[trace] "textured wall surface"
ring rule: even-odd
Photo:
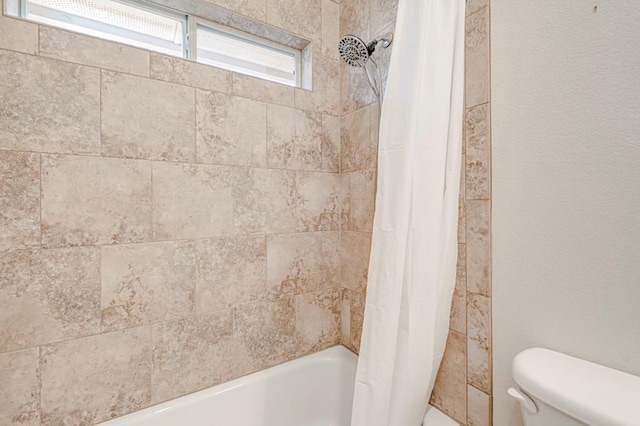
[[[329,0],[297,1],[253,0],[215,2],[236,12],[311,40],[314,60],[313,91],[279,85],[147,51],[0,16],[0,322],[0,425],[89,425],[170,399],[340,343],[340,122],[337,44],[339,5]]]
[[[528,347],[541,346],[640,375],[640,284],[640,220],[638,216],[640,209],[640,88],[638,82],[640,31],[637,24],[640,17],[638,1],[596,2],[560,2],[549,0],[528,3],[492,0],[492,27],[494,172],[494,300],[495,424],[509,426],[522,425],[517,404],[504,392],[512,384],[510,367],[514,355]]]
[[[466,83],[465,134],[461,182],[458,271],[447,348],[431,401],[436,406],[460,423],[471,426],[491,425],[491,262],[491,150],[489,84],[489,0],[469,0],[467,4],[466,43]],[[375,194],[377,138],[377,109],[376,100],[360,71],[341,64],[341,168],[344,202],[342,217],[342,343],[357,352],[361,337]],[[341,34],[352,33],[367,39],[377,37],[394,30],[397,0],[342,0],[341,5]],[[386,79],[391,49],[379,50],[373,55],[382,66],[382,75]]]

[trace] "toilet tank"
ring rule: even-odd
[[[526,426],[570,426],[579,425],[600,426],[640,426],[640,377],[629,374],[580,359],[542,348],[532,348],[522,352],[515,357],[513,363],[513,376],[521,392],[512,389],[509,393],[520,401]]]

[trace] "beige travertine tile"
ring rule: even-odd
[[[491,392],[491,300],[487,297],[471,293],[467,294],[467,346],[468,356],[467,361],[468,379],[468,383],[477,388],[487,393]]]
[[[149,405],[151,401],[151,379],[152,359],[151,326],[147,326],[86,337],[41,347],[41,381],[42,426],[75,425],[91,425],[138,410]]]
[[[466,14],[469,15],[476,12],[481,9],[489,5],[489,0],[467,0],[466,3]]]
[[[230,93],[232,89],[232,73],[219,68],[190,61],[159,54],[150,53],[150,77],[178,84],[192,86],[203,89],[226,93]]]
[[[322,122],[321,146],[322,156],[322,170],[325,171],[338,173],[340,168],[340,118],[328,115],[322,115]]]
[[[234,338],[238,349],[239,375],[263,369],[286,361],[295,357],[298,352],[298,339],[296,327],[296,307],[293,296],[272,301],[240,305],[234,311]]]
[[[467,397],[467,402],[468,406],[467,411],[467,426],[491,426],[491,399],[488,395],[472,386],[468,386]]]
[[[248,16],[262,22],[266,21],[266,4],[267,0],[212,0],[213,3],[217,5],[238,13]]]
[[[38,54],[38,25],[17,19],[0,16],[0,48],[30,54]],[[0,1],[0,8],[3,6]]]
[[[363,328],[364,315],[366,300],[366,293],[364,290],[358,291],[353,291],[347,290],[349,295],[350,311],[350,343],[348,348],[357,354],[359,353]]]
[[[335,232],[312,232],[306,233],[270,235],[267,240],[267,257],[269,292],[274,296],[280,297],[287,295],[303,293],[340,286],[340,256],[339,234]]]
[[[269,297],[269,290],[267,284],[267,244],[264,236],[249,236],[245,237],[229,238],[197,241],[198,273],[196,289],[196,312],[204,312],[225,309],[235,306],[240,303],[255,302]]]
[[[306,40],[280,28],[270,25],[263,21],[257,21],[237,13],[233,13],[227,24],[230,27],[255,36],[283,45],[297,49],[303,49],[309,42]]]
[[[340,6],[330,0],[322,0],[322,55],[329,57],[339,58],[338,45],[340,37]]]
[[[466,186],[465,168],[466,160],[466,155],[462,154],[462,165],[460,175],[460,188],[458,210],[458,228],[457,239],[458,243],[466,243],[466,200],[465,202]]]
[[[490,201],[486,200],[474,200],[470,201],[466,201],[467,251],[467,287],[468,291],[488,296],[491,294],[491,235],[490,212],[491,208]]]
[[[456,268],[456,281],[451,310],[450,321],[450,329],[454,330],[462,334],[466,334],[466,261],[466,244],[458,244],[458,256]]]
[[[443,359],[437,377],[430,403],[455,420],[462,423],[466,423],[467,413],[466,407],[467,403],[466,358],[466,348],[465,335],[450,330]]]
[[[347,172],[365,169],[371,165],[372,153],[370,114],[370,109],[365,107],[341,117],[341,172]]]
[[[296,210],[298,231],[315,231],[340,230],[340,205],[341,177],[337,174],[318,172],[298,172],[295,174],[297,197]]]
[[[267,111],[264,103],[243,98],[219,93],[197,90],[197,161],[203,163],[262,167],[266,166]]]
[[[39,348],[35,347],[19,351],[0,354],[0,402],[0,424],[7,426],[40,426],[40,383]]]
[[[40,155],[32,153],[4,151],[0,151],[0,251],[36,247],[40,245]]]
[[[267,105],[267,165],[272,168],[281,168],[301,170],[322,170],[321,134],[322,130],[322,118],[320,114],[308,111],[275,105]]]
[[[232,93],[235,95],[260,101],[293,107],[295,102],[294,97],[295,90],[293,87],[278,83],[235,73],[233,73],[233,89]]]
[[[234,173],[234,218],[236,231],[241,234],[254,233],[275,233],[292,232],[296,230],[297,218],[296,212],[295,181],[294,173],[286,170],[272,169],[237,168]]]
[[[0,51],[0,69],[2,69],[2,79],[0,83],[0,121],[0,149],[24,150],[42,152],[87,153],[99,153],[100,147],[100,70],[74,64],[7,51]]]
[[[370,0],[370,16],[369,25],[371,34],[377,34],[396,20],[398,0]]]
[[[491,196],[491,160],[489,104],[484,104],[466,110],[465,119],[465,134],[466,156],[465,164],[466,182],[466,199],[489,199]]]
[[[145,76],[149,76],[149,52],[141,49],[97,38],[45,26],[40,26],[40,55],[43,56],[95,67]]]
[[[153,324],[153,363],[152,386],[152,403],[156,403],[210,387],[233,378],[236,371],[233,335],[233,317],[231,309],[217,312],[192,316],[175,321]]]
[[[274,26],[285,29],[294,33],[302,35],[318,43],[321,39],[322,33],[321,20],[322,22],[322,0],[307,0],[301,1],[279,0],[267,0],[267,23]]]
[[[102,84],[102,154],[108,156],[173,161],[195,161],[195,89],[170,83],[112,72],[103,71]]]
[[[465,103],[468,108],[489,101],[489,16],[488,7],[486,7],[466,17],[465,54],[466,70],[465,75]]]
[[[319,49],[315,49],[313,53],[312,90],[301,89],[297,88],[295,91],[295,106],[298,108],[335,116],[339,116],[340,104],[339,59],[325,56],[320,53]]]
[[[340,34],[353,34],[365,40],[369,40],[369,15],[370,13],[369,0],[342,0],[341,4],[340,25]]]
[[[367,285],[369,261],[371,246],[371,234],[369,233],[346,231],[342,231],[341,252],[342,259],[341,263],[342,273],[341,271],[343,286],[353,291],[364,291]]]
[[[162,163],[156,162],[153,166],[153,231],[155,240],[202,238],[234,235],[233,222],[233,209],[232,184],[233,168],[224,166]]]
[[[342,214],[342,229],[345,230],[355,231],[372,232],[375,205],[376,177],[375,170],[369,169],[348,173],[342,175],[348,180],[346,195],[343,201]]]
[[[294,297],[296,309],[296,326],[300,340],[298,348],[298,355],[304,355],[322,350],[340,343],[340,289],[334,288],[311,293],[301,294]]]
[[[0,352],[8,351],[82,336],[99,332],[100,280],[100,270],[99,251],[95,248],[73,248],[9,252],[0,254],[0,306]]]
[[[354,111],[363,107],[377,102],[377,98],[368,81],[365,70],[362,67],[348,67],[349,77],[349,91],[348,95],[350,99],[348,105],[352,108],[348,111]],[[367,66],[372,67],[372,64]]]
[[[340,319],[341,323],[340,342],[344,347],[350,347],[351,339],[351,318],[350,313],[351,309],[349,295],[349,290],[342,288],[340,289],[341,303],[341,308]]]
[[[125,328],[133,327],[167,319],[185,316],[194,312],[194,306],[196,271],[196,263],[195,242],[160,242],[139,244],[107,246],[101,247],[101,311],[102,331],[109,331]]]
[[[90,157],[55,155],[44,155],[42,159],[42,244],[47,247],[121,243],[146,241],[151,237],[151,164],[143,161]]]

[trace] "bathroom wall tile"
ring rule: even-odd
[[[311,293],[301,294],[294,297],[294,301],[296,309],[296,326],[300,341],[298,344],[298,355],[304,355],[322,350],[340,343],[340,290],[335,288]]]
[[[102,154],[108,156],[173,161],[193,161],[195,157],[195,89],[170,83],[123,74],[104,71],[102,79]]]
[[[237,168],[234,173],[234,201],[235,225],[237,232],[241,234],[254,233],[275,233],[292,232],[296,230],[297,218],[296,211],[295,180],[294,173],[289,171],[272,169]]]
[[[42,159],[42,242],[45,247],[141,242],[149,239],[151,235],[151,164],[147,162],[106,158],[53,155],[44,155]]]
[[[223,93],[230,93],[232,89],[232,73],[223,69],[190,61],[159,54],[150,53],[150,77],[178,84],[192,86],[203,89],[215,91]]]
[[[467,16],[474,13],[483,8],[487,6],[489,6],[489,0],[467,0],[466,5],[466,14]]]
[[[295,106],[298,108],[335,116],[339,116],[340,104],[339,64],[339,60],[332,57],[322,56],[318,48],[313,51],[312,90],[301,89],[297,88],[295,91]]]
[[[340,230],[340,205],[341,179],[340,175],[320,172],[297,172],[295,174],[297,197],[296,209],[297,219],[297,231],[315,231]]]
[[[359,353],[362,335],[366,298],[366,293],[364,290],[358,291],[353,291],[347,290],[349,295],[350,311],[350,341],[348,348],[357,354]]]
[[[0,352],[8,351],[82,336],[99,332],[100,311],[100,270],[99,251],[95,248],[73,248],[9,252],[0,254],[0,274],[3,278],[0,282]]]
[[[2,82],[0,86],[0,124],[0,149],[33,151],[40,152],[88,153],[99,153],[100,146],[100,70],[69,63],[6,51],[0,51],[0,67],[3,71]]]
[[[233,94],[242,97],[286,106],[293,107],[295,102],[294,97],[295,90],[293,87],[278,83],[243,75],[237,73],[233,73]]]
[[[472,386],[468,386],[467,397],[468,410],[467,417],[467,426],[491,426],[491,398],[485,393],[477,389]]]
[[[372,232],[375,206],[376,176],[375,170],[371,169],[368,169],[349,173],[343,175],[348,179],[347,192],[343,201],[342,216],[342,229],[354,231]]]
[[[210,387],[233,378],[236,369],[233,336],[233,317],[231,309],[184,318],[176,321],[153,324],[153,363],[152,386],[152,403],[157,403]]]
[[[40,383],[39,348],[35,347],[19,351],[0,354],[0,402],[0,424],[7,426],[40,426]]]
[[[153,231],[155,240],[202,238],[234,235],[233,222],[233,210],[232,181],[233,171],[232,167],[222,166],[186,164],[174,164],[155,162],[153,166]]]
[[[266,166],[267,111],[264,103],[243,98],[219,93],[197,90],[197,161],[203,163],[262,167]]]
[[[341,305],[340,322],[341,320],[340,333],[340,344],[346,347],[350,347],[351,337],[351,317],[350,313],[351,309],[349,295],[349,291],[343,287],[340,290],[341,302],[340,300]]]
[[[275,105],[267,105],[267,165],[272,168],[281,168],[301,170],[322,170],[322,155],[321,146],[322,118],[320,114],[308,111]]]
[[[342,261],[341,260],[342,273],[341,271],[343,286],[353,291],[362,291],[366,288],[368,276],[369,261],[371,246],[371,233],[343,231],[341,242],[341,251]]]
[[[370,0],[370,16],[369,25],[371,34],[377,34],[396,20],[398,0]]]
[[[290,31],[296,34],[303,35],[315,42],[320,42],[322,34],[322,29],[321,25],[322,17],[322,0],[304,0],[300,1],[280,0],[267,0],[267,23],[274,26]]]
[[[4,151],[0,151],[0,251],[35,247],[40,245],[40,155],[32,153]]]
[[[338,49],[338,44],[340,36],[340,9],[339,5],[330,0],[322,0],[322,55],[329,57],[339,58]]]
[[[287,295],[305,293],[330,288],[337,288],[340,284],[340,240],[338,232],[314,232],[312,233],[305,233],[270,235],[267,240],[267,257],[269,292],[272,296],[281,297]]]
[[[468,359],[467,363],[468,377],[468,383],[477,388],[487,393],[491,392],[491,300],[487,297],[471,293],[467,294],[467,343]]]
[[[466,182],[466,199],[489,199],[491,195],[491,158],[489,104],[484,104],[473,108],[467,109],[465,115],[465,134],[466,156],[465,164]]]
[[[270,40],[276,43],[291,47],[295,49],[303,49],[309,42],[306,40],[280,28],[270,25],[263,21],[258,21],[247,17],[237,13],[233,13],[230,17],[227,25],[232,28],[251,34],[264,39]]]
[[[194,312],[195,281],[196,277],[196,263],[195,242],[160,242],[140,244],[107,246],[101,247],[101,269],[102,273],[101,298],[101,310],[102,330],[110,331],[188,315]]]
[[[478,105],[489,101],[489,8],[486,7],[466,17],[465,54],[466,68],[465,77],[465,102],[467,107]]]
[[[203,240],[197,240],[198,273],[196,289],[196,306],[197,312],[204,312],[225,309],[236,306],[241,303],[255,302],[269,297],[269,289],[267,283],[267,244],[264,236],[248,236],[244,237]]]
[[[342,0],[341,4],[340,27],[340,34],[352,34],[358,36],[364,40],[368,40],[370,35],[369,30],[369,15],[370,13],[369,0]]]
[[[332,172],[336,173],[340,171],[340,118],[329,115],[322,115],[322,122],[321,144],[322,158],[322,170],[328,172]]]
[[[237,358],[239,363],[239,375],[263,369],[289,360],[296,356],[298,348],[298,339],[296,327],[296,305],[292,297],[271,301],[240,305],[234,310],[234,337],[238,350]]]
[[[360,109],[341,117],[341,172],[347,172],[365,169],[371,165],[372,154],[370,113],[369,108],[360,108]]]
[[[30,54],[38,54],[38,25],[17,19],[0,16],[0,48]],[[0,7],[2,6],[0,1]]]
[[[149,52],[141,49],[97,38],[45,26],[40,26],[40,55],[43,56],[95,67],[145,76],[149,76]]]
[[[466,332],[466,278],[466,244],[458,244],[458,258],[456,268],[456,281],[451,310],[450,321],[450,329],[466,335]]]
[[[349,74],[349,95],[351,99],[352,110],[356,110],[366,106],[377,102],[377,97],[370,85],[368,78],[364,69],[359,67],[350,67],[348,68]]]
[[[238,13],[245,15],[262,22],[266,21],[266,4],[267,0],[212,0],[213,3],[217,5]]]
[[[488,296],[491,294],[491,227],[490,222],[491,208],[490,201],[486,200],[474,201],[466,201],[467,251],[467,287],[468,291]]]
[[[458,226],[457,239],[458,243],[466,243],[466,204],[465,200],[466,190],[465,163],[466,165],[466,155],[462,154],[462,164],[460,176],[460,188],[458,210]]]
[[[461,423],[466,423],[467,414],[466,411],[467,400],[466,361],[466,348],[465,335],[450,330],[443,359],[437,376],[434,390],[430,400],[431,404],[435,406],[453,419]]]
[[[150,326],[146,326],[87,337],[41,347],[41,371],[42,387],[41,391],[42,417],[42,425],[90,425],[126,414],[148,406],[151,401],[151,379],[152,351]]]

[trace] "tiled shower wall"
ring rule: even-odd
[[[466,16],[465,131],[462,160],[463,168],[461,179],[458,270],[447,347],[431,401],[436,406],[463,425],[484,426],[491,424],[491,180],[489,76],[489,0],[468,0]],[[360,71],[341,65],[341,157],[344,200],[342,227],[342,321],[341,342],[357,353],[361,336],[374,205],[377,143],[377,102]],[[394,30],[397,0],[342,0],[341,5],[341,34],[352,33],[369,40]],[[374,56],[382,66],[385,79],[391,50],[378,49]]]
[[[339,5],[329,0],[292,1],[286,0],[216,1],[221,7],[312,40],[314,68],[313,91],[296,89],[129,47],[0,16],[0,375],[0,425],[90,425],[340,343],[340,122],[337,42],[339,34]]]

